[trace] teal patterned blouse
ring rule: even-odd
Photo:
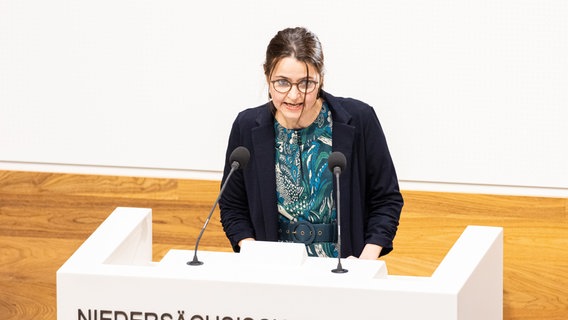
[[[332,223],[336,218],[336,213],[333,204],[333,174],[328,168],[327,160],[332,150],[332,117],[328,106],[324,103],[320,112],[316,119],[309,127],[297,130],[285,128],[275,121],[276,175],[277,204],[280,215],[279,219],[283,222],[288,221],[292,218],[298,221],[308,221],[312,223]],[[336,243],[323,242],[306,245],[308,256],[337,257]]]

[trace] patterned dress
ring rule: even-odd
[[[315,224],[330,223],[336,221],[336,214],[333,204],[333,175],[328,168],[328,158],[332,150],[332,117],[328,107],[324,101],[320,114],[309,127],[297,130],[284,128],[276,120],[274,126],[276,141],[275,145],[276,151],[276,180],[277,202],[281,222],[286,222],[292,219],[299,221],[308,221]],[[336,243],[326,242],[306,244],[308,256],[337,257]]]

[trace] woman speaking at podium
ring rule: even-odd
[[[309,256],[338,257],[337,233],[338,226],[334,187],[335,176],[328,168],[328,157],[333,152],[341,152],[347,160],[340,177],[340,215],[341,257],[355,256],[364,259],[374,259],[391,252],[403,203],[395,170],[380,123],[372,107],[355,99],[336,97],[324,91],[324,57],[320,42],[315,34],[304,28],[288,28],[278,32],[268,44],[264,68],[268,89],[269,103],[240,112],[234,122],[229,137],[223,183],[231,170],[229,155],[236,147],[245,146],[251,155],[247,168],[234,172],[227,184],[219,202],[222,226],[234,250],[238,252],[242,241],[254,240],[303,242]]]

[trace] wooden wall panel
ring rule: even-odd
[[[156,262],[170,249],[193,249],[195,241],[219,189],[219,181],[186,180],[4,171],[0,171],[0,319],[55,319],[55,272],[78,247],[117,206],[153,208],[153,258]],[[488,225],[504,227],[504,319],[565,319],[568,312],[568,199],[404,191],[405,203],[394,251],[385,258],[390,274],[421,276],[430,276],[467,225]],[[230,251],[229,244],[222,231],[217,210],[200,245],[200,249]]]

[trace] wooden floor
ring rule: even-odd
[[[43,319],[56,319],[55,272],[66,260],[117,206],[153,208],[153,260],[158,261],[170,248],[193,249],[196,237],[218,192],[219,181],[160,179],[0,171],[0,320]],[[568,199],[420,192],[404,191],[405,204],[394,251],[385,258],[390,274],[421,276],[430,276],[467,225],[503,226],[505,230],[504,263],[504,319],[568,319]],[[199,247],[205,250],[231,251],[221,229],[217,211]]]

